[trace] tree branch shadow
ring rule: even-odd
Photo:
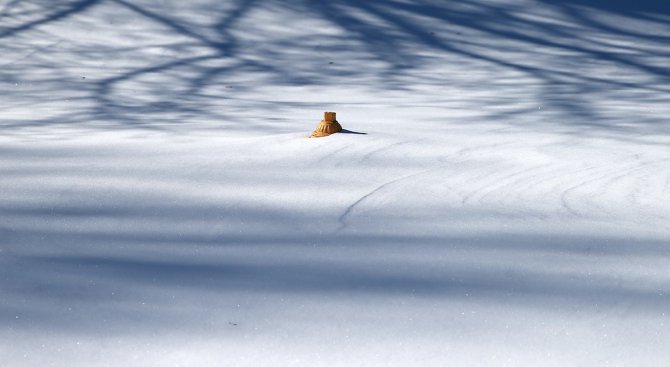
[[[501,91],[500,104],[505,110],[474,100],[470,104],[486,118],[526,127],[529,114],[528,104],[542,105],[542,113],[535,117],[532,128],[551,129],[567,133],[604,135],[618,137],[661,133],[667,130],[667,123],[656,114],[635,115],[639,110],[625,109],[625,116],[602,104],[608,100],[623,105],[647,105],[656,108],[669,100],[670,69],[660,61],[670,56],[668,25],[656,19],[668,14],[667,6],[656,2],[609,2],[590,0],[543,4],[543,12],[513,3],[492,3],[475,0],[458,3],[388,1],[371,3],[349,0],[322,2],[275,3],[241,0],[224,9],[214,6],[205,23],[187,20],[187,14],[170,14],[144,3],[113,0],[106,3],[158,26],[176,38],[172,43],[160,46],[174,51],[176,56],[168,59],[142,60],[143,55],[134,50],[128,54],[139,56],[137,65],[114,75],[89,81],[87,99],[93,103],[90,109],[77,109],[59,116],[60,123],[84,124],[92,118],[110,122],[102,126],[165,129],[192,121],[226,121],[221,128],[256,126],[259,122],[239,114],[241,110],[272,108],[292,109],[296,102],[283,105],[237,98],[237,94],[259,90],[262,84],[291,87],[330,86],[359,82],[380,90],[412,90],[415,86],[452,84],[453,88],[467,90],[476,82]],[[20,2],[7,4],[1,16],[15,24],[0,31],[1,37],[8,40],[65,19],[90,13],[100,1],[89,0],[55,4],[39,4],[26,15],[19,16]],[[328,23],[340,30],[335,36],[309,31],[311,37],[275,39],[266,45],[252,42],[253,36],[262,37],[264,30],[248,28],[255,11],[280,14],[280,10]],[[34,95],[37,99],[58,88],[73,89],[72,83],[58,77],[42,80]],[[312,54],[306,44],[324,44],[335,55],[338,50],[348,50],[348,67],[320,53]],[[631,22],[646,22],[651,30],[634,29],[604,22],[593,13],[616,16]],[[5,124],[8,129],[49,124],[53,116],[42,119]],[[12,66],[16,73],[27,72],[34,67],[53,69],[53,75],[65,74],[60,64],[38,66]],[[452,72],[430,74],[437,60],[455,64]],[[469,65],[483,75],[470,81],[458,74],[467,71],[462,65]],[[379,64],[372,69],[354,67],[368,63],[371,57]],[[288,53],[294,50],[305,52],[302,63]],[[240,77],[256,79],[253,85],[242,85]],[[113,55],[118,48],[109,44],[103,52]],[[276,128],[272,123],[264,122],[266,130]],[[127,91],[142,90],[137,98]],[[39,52],[46,54],[58,51],[54,48]],[[515,78],[527,86],[514,85]],[[603,68],[620,73],[600,72]]]

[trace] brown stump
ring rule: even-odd
[[[319,137],[323,137],[342,131],[342,126],[336,121],[336,112],[324,112],[324,119],[320,121],[320,122],[315,131],[311,134],[311,138]]]

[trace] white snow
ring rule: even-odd
[[[355,1],[76,0],[27,2],[6,0],[0,5],[0,366],[143,366],[662,366],[670,359],[668,318],[670,295],[670,6],[657,2],[474,0],[451,2],[411,0]],[[320,139],[307,139],[325,111],[334,111],[347,132]]]

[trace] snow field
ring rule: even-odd
[[[619,3],[573,0],[560,3],[507,0],[493,3],[473,0],[456,4],[426,1],[239,1],[81,1],[0,2],[0,326],[0,366],[410,366],[659,366],[669,359],[667,314],[670,304],[670,159],[667,118],[670,114],[667,64],[669,28],[667,8],[653,2]],[[325,111],[336,111],[346,133],[316,140],[307,138]]]

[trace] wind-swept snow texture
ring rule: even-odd
[[[0,367],[329,366],[666,366],[670,359],[670,4],[666,1],[590,1],[252,0],[0,0]],[[307,138],[326,111],[334,111],[347,132],[320,139]]]

